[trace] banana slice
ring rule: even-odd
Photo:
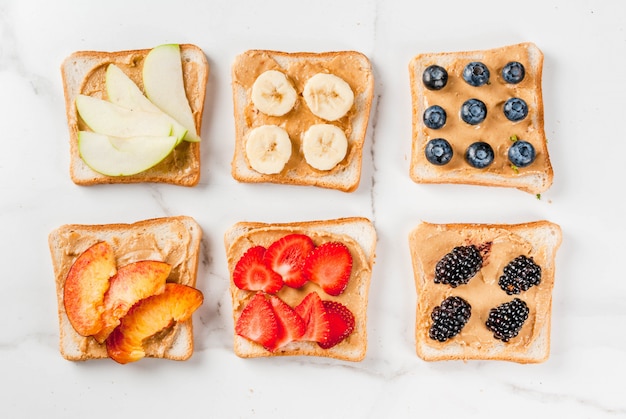
[[[291,156],[292,148],[291,141],[288,134],[283,128],[273,125],[264,125],[256,128],[250,131],[246,144],[246,154],[251,167],[256,171],[265,174],[275,174],[281,171]]]
[[[348,142],[344,131],[335,125],[327,124],[317,124],[311,126],[303,135],[302,144],[302,148],[305,159],[308,164],[316,169],[326,171],[334,168],[337,164],[343,160],[347,152]]]
[[[259,75],[252,86],[251,97],[253,103],[257,109],[266,114],[272,116],[282,116],[289,112],[294,106],[297,99],[297,95],[296,91],[285,75],[281,72],[276,70],[270,70]]]
[[[318,73],[310,78],[306,83],[303,92],[304,99],[307,105],[313,114],[328,121],[334,121],[346,115],[354,103],[354,94],[348,83],[336,75],[323,73]]]

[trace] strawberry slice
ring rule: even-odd
[[[270,298],[270,302],[276,317],[278,327],[277,338],[273,345],[266,348],[273,351],[295,340],[299,340],[305,331],[305,325],[303,320],[295,311],[295,310],[278,297],[271,295]]]
[[[328,294],[334,296],[340,295],[346,288],[351,275],[352,263],[352,257],[348,248],[343,243],[337,242],[327,242],[315,248],[305,260],[304,271],[306,277],[311,281],[317,284]]]
[[[253,296],[244,308],[236,324],[235,329],[236,334],[252,341],[260,344],[266,348],[274,348],[278,337],[278,322],[271,303],[268,301],[263,293],[259,292]]]
[[[311,238],[303,234],[289,234],[276,241],[268,247],[264,260],[267,266],[280,275],[286,285],[295,288],[303,287],[307,280],[302,270],[306,256],[314,249],[314,244]]]
[[[328,341],[330,334],[330,327],[325,308],[321,299],[316,292],[311,292],[303,298],[303,300],[294,308],[297,314],[303,319],[305,326],[305,331],[299,340],[312,341],[320,343],[325,343]]]
[[[264,256],[267,250],[262,246],[253,246],[244,253],[235,266],[233,273],[233,282],[239,289],[254,291],[262,291],[272,294],[277,292],[282,288],[283,284],[281,276],[268,267],[264,262]]]
[[[348,337],[354,330],[355,322],[354,316],[350,310],[344,305],[337,302],[324,300],[323,303],[330,326],[330,332],[328,340],[325,342],[318,342],[319,346],[324,349],[328,349],[338,344]]]

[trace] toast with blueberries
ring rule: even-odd
[[[549,357],[550,343],[552,292],[555,280],[555,258],[562,239],[560,226],[548,221],[538,221],[520,224],[435,224],[423,222],[408,234],[417,296],[415,335],[417,355],[427,361],[454,360],[500,360],[521,363],[541,363]]]
[[[544,113],[542,93],[543,53],[532,42],[481,51],[426,53],[417,55],[410,61],[409,68],[412,99],[412,151],[409,176],[417,183],[450,183],[517,188],[536,195],[547,190],[553,182],[553,170],[550,161],[544,129]]]

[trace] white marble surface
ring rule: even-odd
[[[164,417],[173,415],[218,418],[364,417],[379,418],[477,416],[548,417],[604,418],[626,417],[625,377],[626,373],[626,282],[624,278],[624,172],[623,105],[625,94],[626,3],[548,0],[513,3],[492,0],[427,2],[369,0],[297,2],[283,1],[109,1],[105,2],[0,0],[0,110],[2,125],[0,164],[0,252],[3,268],[0,298],[0,417]],[[179,213],[193,216],[205,230],[198,284],[207,299],[195,317],[196,353],[185,363],[149,360],[123,366],[107,361],[71,363],[59,355],[54,282],[46,235],[60,224],[127,222]],[[416,357],[413,338],[415,295],[406,235],[419,222],[520,222],[546,218],[561,225],[565,237],[557,258],[557,277],[554,291],[551,358],[541,365],[523,365],[501,362],[425,362]],[[239,220],[291,221],[352,216],[366,216],[374,221],[379,237],[369,303],[369,345],[366,359],[358,364],[310,357],[242,360],[233,355],[228,276],[221,236],[227,227]],[[555,176],[554,186],[540,198],[515,190],[459,186],[416,185],[408,177],[411,130],[407,64],[419,52],[491,48],[524,41],[534,41],[545,52],[544,89],[546,128]],[[77,187],[68,176],[69,153],[59,66],[64,57],[77,50],[114,50],[150,47],[171,41],[196,43],[205,51],[211,66],[203,128],[201,183],[193,188],[152,185]],[[376,99],[368,133],[360,187],[353,193],[284,186],[239,184],[229,176],[234,134],[229,66],[236,54],[252,47],[290,51],[357,49],[372,58],[376,79]]]

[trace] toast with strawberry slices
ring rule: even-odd
[[[224,241],[228,262],[234,326],[234,352],[242,358],[300,355],[326,357],[350,361],[360,361],[365,357],[367,346],[367,305],[377,237],[375,229],[370,220],[360,217],[276,224],[254,222],[238,222],[225,232]]]

